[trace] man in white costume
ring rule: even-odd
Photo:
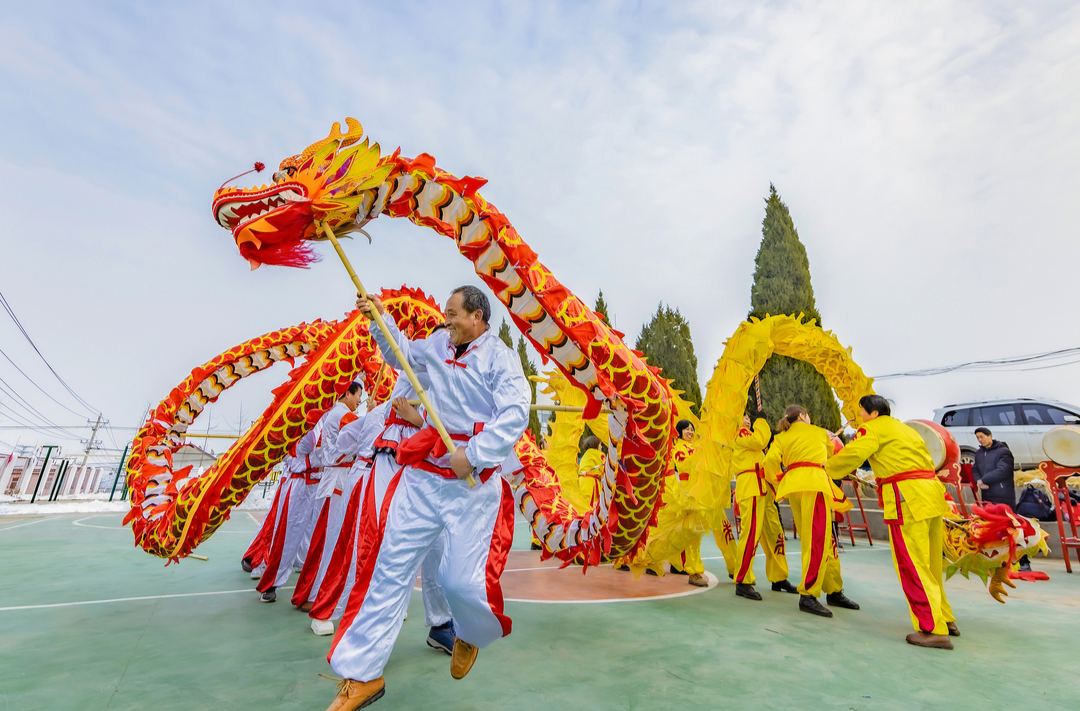
[[[504,614],[500,578],[513,537],[513,496],[499,469],[528,425],[530,392],[518,356],[489,329],[490,306],[486,297],[474,286],[456,288],[446,305],[447,327],[422,340],[408,341],[388,319],[389,331],[414,371],[425,373],[431,385],[427,391],[440,419],[458,446],[451,457],[430,424],[399,447],[397,460],[402,465],[387,487],[382,508],[388,512],[374,533],[327,660],[343,679],[329,711],[351,711],[374,702],[386,692],[382,673],[400,629],[414,579],[429,549],[445,530],[447,547],[438,574],[453,616],[456,636],[451,662],[451,675],[460,680],[471,668],[480,649],[511,630],[511,620]],[[402,368],[379,328],[371,330],[387,364]],[[384,313],[378,298],[358,300],[357,306],[367,314],[372,307]],[[471,489],[464,479],[472,474],[478,485]]]
[[[323,433],[320,444],[312,454],[312,460],[323,467],[323,477],[316,495],[316,514],[309,548],[291,602],[305,612],[310,611],[326,572],[344,516],[349,494],[357,479],[350,477],[356,448],[344,452],[340,446],[340,435],[342,428],[366,418],[355,415],[363,394],[360,381],[352,383],[335,404],[323,417]],[[318,634],[330,634],[332,630],[327,631],[324,624],[319,630],[312,629]]]

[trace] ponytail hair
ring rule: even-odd
[[[807,411],[802,405],[790,405],[786,410],[784,416],[777,422],[777,428],[782,432],[786,432],[794,422],[799,420],[800,415],[805,415],[809,416]]]

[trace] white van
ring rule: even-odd
[[[1057,426],[1080,424],[1080,407],[1052,400],[1038,400],[1023,398],[954,404],[935,410],[933,420],[948,428],[960,447],[962,462],[972,462],[979,445],[975,436],[975,429],[981,426],[990,429],[995,440],[1006,442],[1013,454],[1016,466],[1032,467],[1048,459],[1042,448],[1042,439],[1046,432]]]

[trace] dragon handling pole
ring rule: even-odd
[[[378,310],[373,305],[368,314],[376,323],[385,337],[398,361],[402,366],[408,378],[441,438],[449,454],[454,454],[456,448],[449,434],[442,423],[407,359],[402,352]],[[370,298],[367,291],[359,279],[333,231],[326,223],[321,223],[321,229],[330,241],[349,274],[359,295],[366,299]],[[475,479],[471,474],[465,478],[471,489],[477,485]]]

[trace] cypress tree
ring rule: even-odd
[[[774,186],[770,183],[770,194],[766,201],[766,212],[762,228],[762,238],[756,258],[749,316],[763,318],[767,315],[804,315],[803,323],[813,319],[821,326],[821,320],[812,288],[808,257],[786,206],[780,198]],[[823,376],[807,363],[783,356],[775,355],[769,358],[759,375],[764,409],[768,420],[775,425],[788,405],[797,404],[804,406],[815,424],[834,431],[841,425],[840,411],[832,390]],[[752,386],[748,401],[755,402]]]
[[[531,403],[536,404],[537,383],[531,379],[531,377],[538,374],[536,366],[528,357],[528,345],[523,336],[518,339],[517,349],[521,362],[524,373],[529,383],[531,391]],[[530,413],[528,428],[532,431],[535,441],[539,444],[541,436],[541,426],[537,410],[531,410]]]
[[[510,348],[513,350],[514,346],[510,328],[507,322],[502,320],[498,335],[501,340]]]
[[[696,412],[700,406],[702,397],[697,377],[697,359],[694,351],[689,325],[677,309],[673,310],[660,304],[650,322],[644,326],[635,344],[635,348],[643,353],[647,357],[648,363],[661,368],[663,377],[672,381],[672,387],[683,392],[683,398],[692,403]]]
[[[609,328],[611,323],[608,311],[608,308],[601,289],[596,301],[594,311]]]

